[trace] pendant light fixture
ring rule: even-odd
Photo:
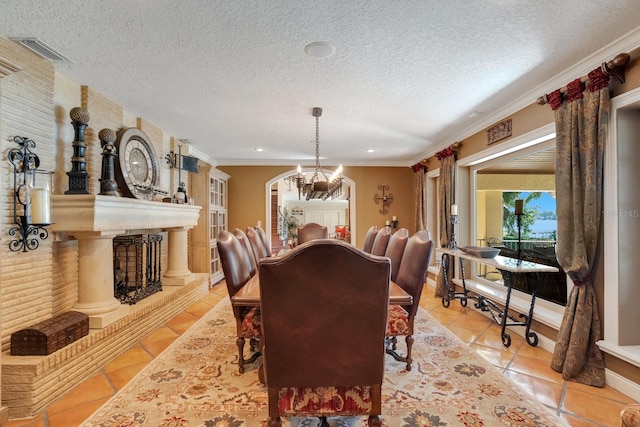
[[[319,155],[319,118],[322,114],[322,108],[316,107],[312,109],[312,115],[316,118],[315,158],[315,171],[310,181],[307,182],[300,165],[297,166],[296,183],[299,195],[299,200],[304,195],[306,200],[317,199],[326,200],[330,198],[336,198],[342,194],[342,164],[337,168],[330,177],[325,174],[320,166]]]

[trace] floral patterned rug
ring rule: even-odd
[[[267,403],[266,390],[258,380],[257,370],[260,360],[247,367],[244,374],[238,374],[235,326],[229,301],[225,298],[142,371],[124,388],[85,422],[84,427],[164,426],[171,427],[201,426],[208,427],[261,427],[267,425]],[[421,308],[416,319],[413,369],[406,372],[404,364],[387,355],[383,395],[383,425],[390,427],[461,426],[562,426],[566,423],[511,382]],[[365,417],[329,418],[332,427],[363,427],[367,425]],[[288,427],[316,427],[319,420],[312,418],[287,418],[282,424]],[[405,349],[402,339],[398,349]]]

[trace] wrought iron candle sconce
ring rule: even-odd
[[[378,210],[380,214],[385,215],[389,213],[389,205],[393,202],[394,198],[393,194],[389,193],[385,195],[385,191],[389,191],[390,187],[389,185],[379,184],[378,189],[382,191],[382,196],[376,193],[373,198],[376,204],[382,203],[382,209]]]
[[[51,224],[50,211],[50,201],[52,172],[39,170],[40,161],[38,156],[31,151],[36,145],[34,141],[26,137],[15,136],[12,140],[21,147],[11,149],[8,153],[8,159],[13,166],[14,188],[13,200],[14,204],[14,223],[18,225],[9,229],[9,235],[19,237],[9,242],[9,247],[12,252],[33,250],[39,247],[39,239],[44,240],[48,238],[48,232],[44,227]]]
[[[451,240],[448,244],[448,248],[453,250],[458,249],[458,244],[456,240],[456,236],[455,229],[456,225],[459,224],[459,219],[457,214],[451,214],[450,218],[451,228]]]

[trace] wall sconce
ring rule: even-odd
[[[389,213],[389,205],[393,202],[394,196],[390,193],[385,195],[385,191],[389,191],[390,187],[389,185],[378,184],[378,189],[382,191],[382,196],[377,193],[374,196],[374,200],[376,204],[382,203],[382,207],[379,211],[380,214],[385,215]]]
[[[9,229],[9,235],[14,236],[19,233],[18,238],[9,242],[9,247],[12,252],[38,249],[39,243],[38,239],[45,240],[48,236],[48,232],[44,227],[51,224],[51,215],[50,203],[53,172],[38,170],[40,162],[39,157],[31,151],[36,145],[34,141],[25,137],[15,136],[12,140],[21,147],[11,149],[8,153],[8,159],[13,166],[14,188],[13,200],[14,204],[14,223],[18,225]]]

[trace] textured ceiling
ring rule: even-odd
[[[534,101],[541,94],[563,85],[544,87],[570,68],[591,58],[583,73],[618,54],[606,50],[614,41],[637,34],[640,21],[640,0],[556,0],[417,0],[413,1],[203,0],[0,0],[0,35],[4,37],[37,37],[74,62],[55,64],[58,72],[80,84],[87,85],[124,106],[129,113],[154,123],[170,135],[195,142],[194,148],[218,164],[314,164],[315,120],[311,114],[312,106],[325,109],[320,120],[321,164],[370,165],[409,165],[423,156],[486,127]],[[336,54],[326,59],[305,56],[305,45],[323,40],[336,46]],[[594,53],[608,56],[594,59]]]

